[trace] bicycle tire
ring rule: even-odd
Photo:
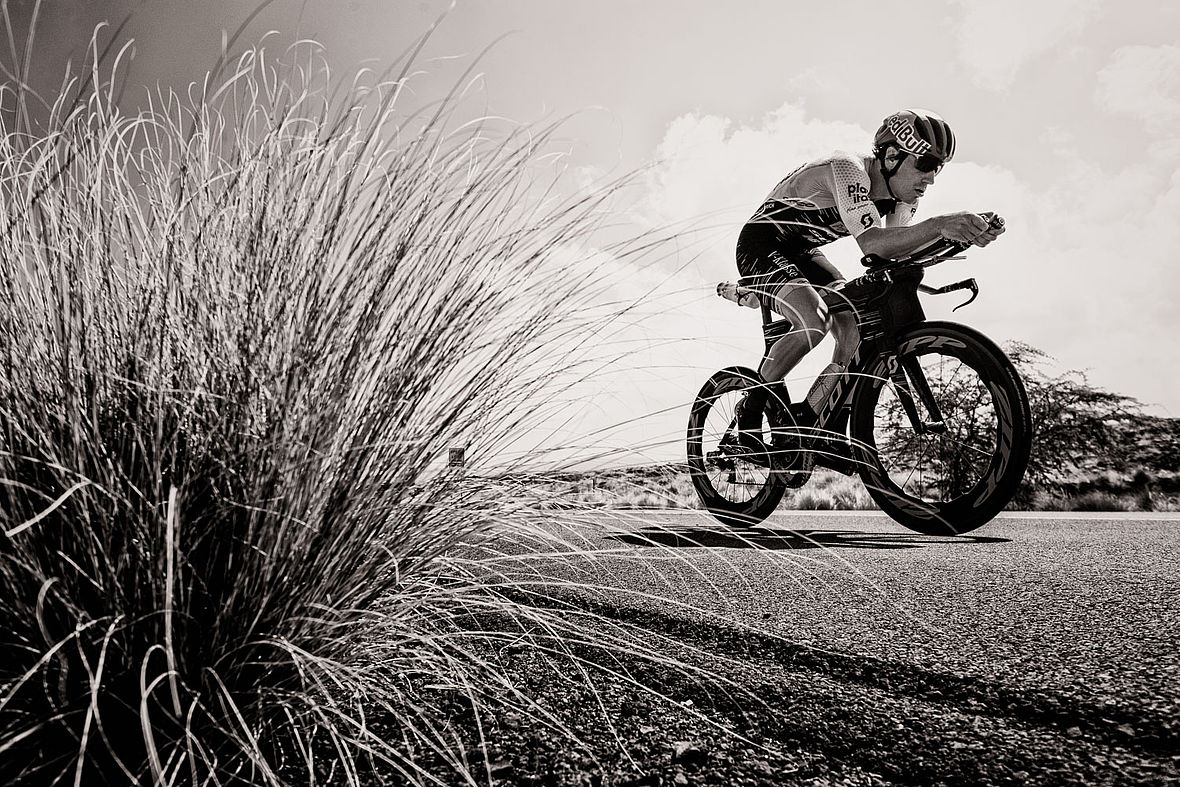
[[[734,427],[734,407],[745,389],[761,382],[756,372],[744,367],[729,367],[715,373],[703,386],[695,399],[689,418],[687,434],[687,458],[691,480],[705,508],[719,521],[727,526],[750,527],[760,524],[773,512],[783,497],[786,487],[768,454],[760,458],[764,462],[747,461],[739,455],[730,456],[721,448],[721,441]],[[763,419],[763,436],[770,436],[766,415]]]
[[[1015,495],[1029,461],[1033,431],[1027,393],[1015,367],[998,346],[976,330],[950,322],[926,322],[901,334],[897,355],[879,356],[859,385],[853,398],[850,431],[860,475],[870,496],[888,515],[911,530],[930,535],[956,535],[972,531],[993,519]],[[918,434],[904,410],[895,375],[901,370],[907,383],[910,379],[902,359],[919,364],[943,417],[941,433]]]

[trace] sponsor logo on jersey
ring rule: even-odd
[[[896,113],[887,120],[886,125],[896,138],[899,147],[908,152],[915,155],[922,155],[928,152],[932,147],[929,143],[919,137],[912,124],[903,116]]]
[[[852,203],[855,205],[869,200],[869,192],[867,187],[861,183],[852,183],[847,186],[848,196]]]
[[[860,220],[863,227],[866,229],[870,228],[874,226],[876,222],[875,218],[869,213],[866,213],[862,215]]]

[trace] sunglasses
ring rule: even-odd
[[[926,154],[914,156],[916,170],[924,173],[928,173],[932,172],[937,173],[941,170],[945,163],[944,160],[932,155]]]

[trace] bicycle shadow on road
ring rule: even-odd
[[[806,529],[778,529],[762,527],[739,530],[693,526],[678,527],[650,526],[640,531],[610,534],[606,539],[641,547],[788,550],[817,549],[914,549],[945,545],[969,545],[1009,543],[1012,539],[980,536],[928,536],[915,533],[887,533],[851,530]]]

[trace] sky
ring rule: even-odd
[[[636,227],[693,227],[673,252],[640,270],[615,260],[620,294],[648,295],[619,333],[620,345],[634,348],[621,367],[582,392],[586,415],[569,427],[569,443],[614,445],[637,460],[679,458],[688,403],[712,370],[734,364],[756,366],[761,353],[758,315],[712,296],[716,281],[734,278],[733,246],[742,223],[783,175],[805,161],[835,150],[868,152],[876,125],[897,108],[922,107],[938,112],[956,129],[958,152],[920,204],[918,218],[955,210],[995,211],[1007,218],[1008,232],[993,245],[928,274],[934,285],[974,275],[981,287],[978,301],[953,315],[1000,341],[1022,340],[1052,355],[1060,370],[1083,369],[1095,385],[1139,399],[1154,414],[1180,418],[1180,261],[1180,4],[1143,0],[994,0],[990,2],[911,0],[907,3],[666,0],[455,0],[275,0],[260,11],[246,38],[275,29],[287,38],[315,38],[341,72],[388,63],[445,12],[419,63],[443,84],[475,64],[478,99],[490,113],[528,123],[568,117],[559,135],[571,173],[583,182],[640,171],[624,217]],[[129,72],[132,82],[184,85],[215,60],[223,37],[260,6],[256,0],[106,0],[91,3],[46,1],[40,47],[57,58],[78,57],[95,20],[131,18],[126,34],[136,39]],[[849,277],[861,271],[856,243],[847,239],[828,247],[828,257]],[[825,344],[788,381],[799,398],[831,350]],[[955,296],[925,301],[930,318],[949,318]],[[27,14],[32,0],[9,0],[14,15]],[[591,249],[587,259],[603,266],[603,254]]]

